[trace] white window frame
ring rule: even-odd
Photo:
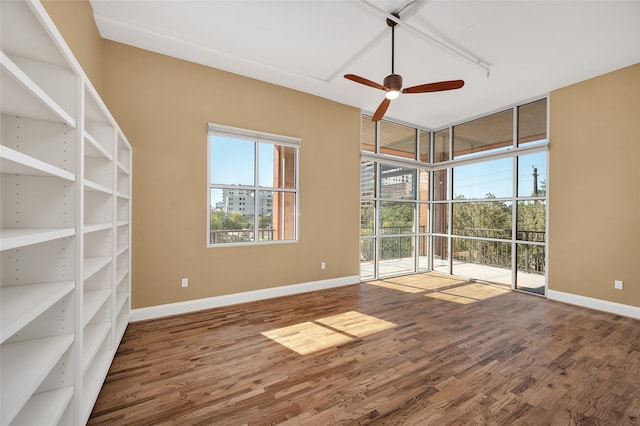
[[[206,141],[207,147],[207,180],[206,231],[206,247],[211,248],[241,246],[299,243],[299,217],[300,201],[299,180],[301,139],[297,138],[215,124],[209,122]],[[211,189],[254,190],[254,240],[247,242],[221,243],[211,243]],[[254,185],[231,185],[211,183],[210,136],[219,136],[234,139],[248,141],[256,143],[256,148],[254,152]],[[294,239],[260,241],[258,237],[259,233],[259,206],[258,197],[259,191],[268,191],[287,192],[295,194]],[[295,183],[294,188],[281,188],[260,186],[258,181],[259,171],[257,143],[264,143],[294,148],[295,156]]]

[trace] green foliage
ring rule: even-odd
[[[211,230],[234,230],[253,229],[253,219],[245,217],[239,213],[227,213],[219,211],[211,211]]]

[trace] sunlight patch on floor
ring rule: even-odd
[[[321,350],[342,345],[354,339],[395,327],[396,324],[354,311],[342,313],[309,322],[305,322],[261,333],[264,336],[302,355],[306,355]]]
[[[441,300],[449,301],[464,304],[472,303],[508,293],[511,291],[508,289],[503,289],[499,287],[485,284],[472,283],[437,292],[425,294],[425,296]]]
[[[354,311],[348,312],[328,317],[317,320],[316,322],[341,331],[354,336],[361,337],[384,330],[392,328],[396,326],[396,324]]]

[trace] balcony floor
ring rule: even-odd
[[[511,269],[502,268],[459,261],[453,261],[453,275],[480,280],[512,286],[512,274]],[[414,258],[404,258],[382,261],[380,263],[379,277],[405,274],[415,272],[414,263]],[[538,294],[545,294],[545,275],[517,271],[517,286],[516,288]],[[374,271],[374,266],[372,262],[361,262],[361,276],[363,280],[373,279]],[[443,262],[437,259],[434,259],[433,271],[449,274],[449,261]],[[419,257],[419,268],[420,272],[426,271],[428,263],[427,257]]]

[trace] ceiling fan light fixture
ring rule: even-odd
[[[386,93],[385,97],[390,100],[393,100],[398,98],[401,92],[398,90],[390,90]]]

